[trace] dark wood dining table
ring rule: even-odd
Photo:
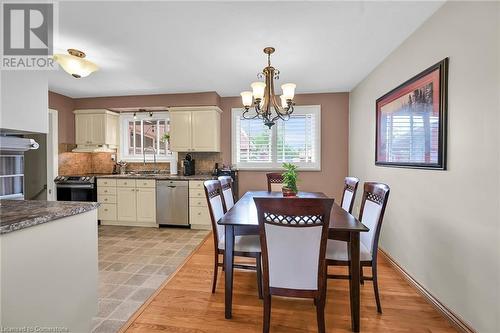
[[[234,249],[234,237],[238,235],[259,235],[257,212],[253,197],[282,197],[282,192],[252,191],[245,193],[235,204],[217,223],[225,226],[225,263],[225,318],[229,320],[232,316],[232,312]],[[341,208],[338,204],[334,203],[331,213],[329,229],[329,239],[334,239],[348,242],[349,255],[351,260],[351,273],[349,283],[350,292],[351,322],[352,331],[359,332],[360,328],[360,232],[367,232],[369,229],[360,222],[352,215]],[[326,194],[319,192],[298,192],[298,198],[326,198]]]

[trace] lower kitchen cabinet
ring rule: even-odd
[[[212,228],[211,224],[211,220],[209,212],[206,198],[204,190],[203,181],[189,181],[189,218],[192,229],[204,229],[209,230]]]
[[[156,182],[153,180],[120,179],[112,181],[103,178],[98,180],[98,201],[101,205],[98,212],[98,217],[102,225],[144,226],[145,227],[157,227],[156,218]]]
[[[136,192],[136,188],[123,187],[125,188],[117,188],[116,192],[117,194],[117,220],[122,221],[137,221]]]

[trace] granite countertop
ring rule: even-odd
[[[216,177],[208,174],[202,174],[189,176],[177,175],[171,175],[167,173],[151,174],[136,174],[130,173],[132,174],[120,174],[100,175],[96,178],[112,178],[121,179],[125,178],[130,179],[146,179],[167,180],[205,180],[216,179]]]
[[[55,220],[66,217],[79,214],[98,208],[99,204],[94,202],[76,202],[54,201],[22,200],[0,200],[0,234],[4,234],[18,230],[27,228]]]

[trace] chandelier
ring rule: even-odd
[[[265,77],[265,82],[254,82],[250,85],[253,91],[245,91],[241,93],[242,101],[245,110],[242,115],[244,119],[250,119],[259,118],[263,120],[265,125],[271,128],[279,118],[285,121],[289,119],[294,110],[294,103],[293,101],[296,85],[292,83],[288,83],[281,85],[282,93],[279,104],[277,100],[274,89],[274,79],[279,80],[279,70],[271,66],[270,56],[276,51],[273,47],[267,47],[263,50],[268,58],[268,65],[264,68],[262,72],[257,75],[258,79]],[[252,105],[255,111],[255,114],[249,112]]]

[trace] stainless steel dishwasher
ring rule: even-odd
[[[158,224],[161,225],[189,226],[188,209],[189,211],[188,204],[189,197],[188,186],[188,181],[157,180],[156,187],[156,219]]]

